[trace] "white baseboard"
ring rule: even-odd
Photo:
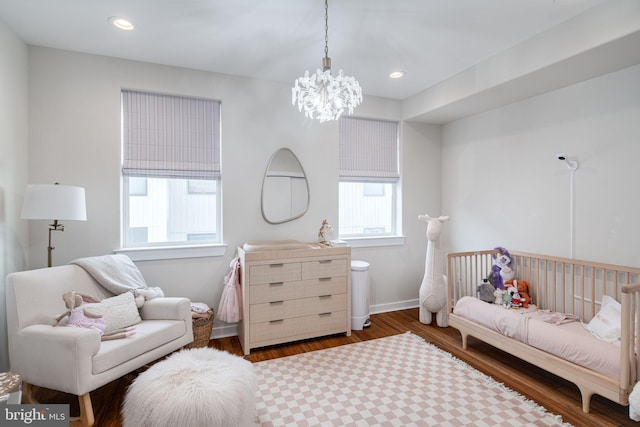
[[[401,310],[418,307],[419,303],[418,299],[410,300],[378,305],[370,306],[370,313],[375,314]],[[234,336],[238,336],[238,324],[231,324],[225,323],[216,319],[212,332],[211,339],[216,339]]]
[[[419,299],[412,299],[414,300],[401,301],[392,303],[382,304],[370,306],[370,313],[375,314],[401,310],[418,307],[419,305]]]

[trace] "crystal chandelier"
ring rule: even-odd
[[[328,56],[328,0],[325,0],[325,43],[323,63],[323,70],[317,69],[316,73],[310,76],[308,71],[301,77],[296,80],[292,89],[292,104],[297,105],[300,111],[304,110],[306,116],[313,119],[316,114],[320,122],[338,119],[346,107],[349,114],[353,114],[353,109],[362,102],[362,91],[360,86],[353,76],[344,76],[342,69],[335,78],[331,73],[331,60]]]

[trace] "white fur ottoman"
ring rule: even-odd
[[[123,427],[202,427],[206,426],[243,427],[254,425],[256,413],[255,408],[256,376],[252,364],[242,358],[223,351],[207,348],[197,348],[177,352],[140,374],[128,388],[122,411]]]

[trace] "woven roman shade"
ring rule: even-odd
[[[395,182],[399,181],[398,152],[398,123],[392,121],[376,120],[347,117],[342,117],[339,123],[339,173],[340,181],[379,182]]]
[[[124,176],[215,180],[221,178],[220,151],[220,102],[214,100],[123,90],[122,95],[122,135],[123,147],[122,172]]]

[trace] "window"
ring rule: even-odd
[[[341,238],[396,236],[399,231],[397,223],[399,170],[398,161],[398,122],[342,117],[339,126],[339,165],[339,234]]]
[[[128,181],[129,185],[129,196],[148,196],[147,189],[147,178],[135,177],[130,177]]]
[[[188,194],[216,194],[216,188],[215,181],[197,180],[188,180]]]
[[[219,197],[221,176],[220,161],[220,101],[122,90],[122,140],[123,222],[122,231],[124,248],[213,243],[220,243],[220,223],[221,201]]]
[[[363,196],[384,196],[385,194],[385,184],[379,183],[364,183],[363,186]]]

